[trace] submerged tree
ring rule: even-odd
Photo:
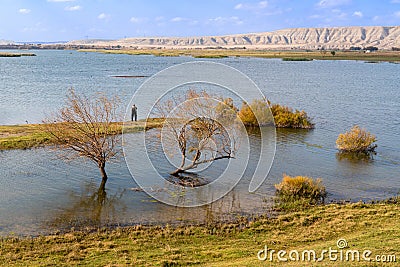
[[[198,167],[199,165],[212,162],[217,160],[233,158],[237,147],[237,134],[235,130],[236,116],[236,110],[231,100],[213,96],[204,91],[200,92],[193,90],[189,90],[184,94],[179,96],[175,96],[164,101],[158,102],[155,107],[155,116],[165,119],[162,131],[161,129],[163,146],[167,153],[172,154],[180,154],[181,159],[179,165],[175,171],[171,172],[172,175],[176,175]]]
[[[117,97],[109,98],[102,94],[94,98],[90,98],[84,95],[79,95],[71,88],[68,93],[66,102],[64,107],[50,117],[45,120],[46,130],[54,140],[55,148],[61,148],[61,156],[66,159],[71,159],[79,157],[87,158],[96,163],[101,173],[102,179],[99,191],[104,191],[108,177],[105,168],[107,162],[116,157],[119,152],[118,144],[120,140],[121,125],[119,124],[120,118],[117,109],[119,101]]]

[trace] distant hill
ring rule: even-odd
[[[14,41],[0,39],[0,45],[5,45],[14,44]]]
[[[372,26],[368,27],[343,27],[321,28],[298,28],[286,29],[269,32],[215,36],[185,37],[144,37],[126,38],[118,40],[78,40],[69,42],[68,44],[79,45],[86,45],[113,46],[147,48],[151,47],[164,48],[194,48],[217,47],[231,48],[236,47],[276,49],[348,49],[353,46],[358,47],[376,46],[380,49],[390,49],[393,47],[400,47],[400,26],[387,27],[379,26]]]

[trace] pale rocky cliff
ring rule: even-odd
[[[3,45],[14,44],[14,42],[10,40],[6,40],[0,39],[0,45]]]
[[[371,46],[375,46],[381,49],[390,49],[393,47],[400,47],[400,26],[387,27],[379,26],[372,26],[370,27],[344,27],[322,28],[300,28],[286,29],[270,32],[217,36],[191,37],[147,37],[127,38],[113,41],[85,40],[72,41],[70,44],[86,44],[106,46],[111,45],[115,46],[144,48],[149,47],[174,48],[194,48],[217,47],[224,47],[228,48],[237,47],[255,48],[276,49],[316,49],[320,48],[331,49],[347,49],[353,46],[364,47]]]

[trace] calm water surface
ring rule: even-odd
[[[181,223],[231,219],[240,214],[255,214],[268,211],[268,199],[273,196],[275,183],[279,182],[283,174],[321,177],[326,185],[330,200],[344,199],[354,201],[386,198],[398,194],[400,187],[399,171],[400,155],[400,142],[398,137],[400,128],[400,65],[387,63],[371,64],[355,61],[284,62],[276,59],[226,58],[213,60],[236,68],[253,79],[271,101],[306,110],[316,124],[316,129],[311,131],[295,130],[278,130],[277,135],[277,147],[276,156],[269,177],[255,194],[248,194],[249,173],[245,176],[237,187],[226,197],[210,206],[193,209],[176,208],[155,202],[144,193],[131,190],[136,187],[123,159],[108,165],[109,180],[104,205],[99,206],[95,195],[99,174],[95,164],[81,160],[66,163],[58,159],[55,153],[47,148],[6,151],[0,152],[0,235],[31,235],[86,225],[126,225],[138,223]],[[189,57],[167,57],[112,55],[66,51],[35,51],[37,57],[0,58],[0,124],[38,123],[48,114],[62,105],[67,88],[73,87],[79,92],[91,93],[101,91],[119,95],[126,105],[135,91],[146,78],[115,78],[114,75],[139,75],[150,76],[169,66],[195,60]],[[378,137],[378,153],[370,160],[357,161],[338,157],[335,145],[337,135],[354,125],[358,124],[368,129]],[[251,138],[252,146],[260,141],[256,132]]]

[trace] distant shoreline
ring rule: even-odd
[[[320,51],[282,51],[260,50],[234,49],[80,49],[79,52],[95,52],[107,54],[148,55],[170,57],[189,56],[196,58],[214,58],[237,57],[273,58],[277,58],[286,61],[301,61],[324,60],[357,60],[369,62],[400,62],[400,51],[376,51],[372,52],[362,51],[328,51],[324,50]]]
[[[94,52],[108,54],[146,55],[169,57],[189,56],[195,58],[215,58],[238,57],[269,58],[277,58],[286,61],[301,61],[324,60],[355,60],[364,61],[370,63],[387,62],[400,63],[400,51],[381,50],[377,51],[363,50],[279,50],[230,48],[220,48],[216,49],[212,48],[185,48],[179,47],[171,49],[164,49],[146,48],[136,49],[101,47],[95,47],[84,45],[59,45],[39,46],[35,45],[13,46],[4,46],[0,45],[0,50],[74,50],[80,52]],[[33,53],[0,52],[0,57],[8,57],[37,56]]]

